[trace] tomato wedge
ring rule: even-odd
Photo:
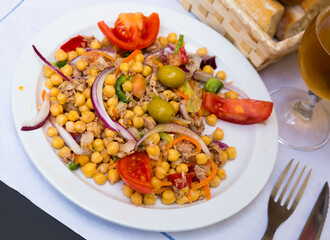
[[[116,20],[114,28],[111,28],[102,21],[98,22],[98,26],[102,32],[112,43],[120,48],[127,50],[132,50],[141,49],[147,47],[153,43],[156,39],[158,35],[160,25],[160,21],[158,13],[152,13],[148,18],[141,13],[137,12],[138,13],[123,13],[119,14],[118,19]]]
[[[74,51],[79,47],[86,47],[87,45],[87,41],[81,36],[79,35],[69,40],[64,44],[60,47],[63,51],[67,52]]]
[[[273,106],[272,102],[258,100],[248,99],[238,99],[222,98],[217,95],[213,93],[205,93],[203,99],[203,106],[211,113],[215,114],[219,119],[230,122],[244,125],[251,124],[259,123],[264,121],[269,118],[272,112]]]
[[[151,168],[150,159],[147,153],[141,152],[136,152],[132,154],[118,160],[117,168],[120,176],[125,183],[133,189],[141,193],[152,193],[151,176]]]

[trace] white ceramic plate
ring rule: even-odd
[[[221,121],[217,123],[220,128],[224,129],[225,135],[224,142],[236,147],[238,154],[236,159],[227,163],[225,167],[228,176],[219,187],[211,190],[212,198],[208,201],[200,201],[193,204],[164,206],[158,201],[154,207],[137,207],[131,204],[128,198],[124,197],[121,191],[121,184],[97,186],[91,179],[85,179],[80,170],[72,172],[65,166],[51,147],[50,142],[45,133],[46,127],[35,131],[25,132],[20,131],[21,125],[24,120],[31,118],[36,114],[45,79],[42,75],[43,64],[29,45],[23,55],[18,65],[13,85],[12,102],[14,120],[18,134],[31,160],[47,180],[64,195],[79,206],[96,215],[124,226],[151,231],[179,231],[195,229],[210,225],[225,219],[238,212],[250,203],[261,190],[269,178],[276,159],[278,133],[276,117],[274,112],[265,124],[259,124],[248,126],[237,125]],[[56,49],[70,38],[78,34],[93,35],[100,39],[103,37],[97,26],[98,21],[105,20],[108,24],[113,25],[119,13],[140,11],[147,15],[153,12],[158,12],[161,20],[160,35],[166,36],[170,31],[185,35],[186,49],[191,52],[204,45],[209,49],[209,53],[217,56],[218,70],[224,70],[227,74],[228,81],[234,81],[234,84],[244,90],[251,98],[270,101],[270,97],[261,79],[253,67],[235,47],[218,33],[195,19],[167,9],[146,5],[132,3],[120,4],[99,5],[79,10],[69,14],[53,22],[40,32],[32,42],[47,59],[54,60],[54,54]],[[213,128],[207,128],[205,133],[211,133]],[[19,90],[19,86],[23,86],[23,90]]]

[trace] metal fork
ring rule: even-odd
[[[288,206],[295,191],[299,183],[306,168],[306,166],[304,167],[299,176],[288,196],[283,206],[281,204],[282,200],[298,167],[299,161],[296,165],[291,175],[283,189],[279,197],[276,202],[276,196],[281,186],[283,181],[288,173],[291,166],[293,162],[293,158],[283,171],[281,175],[277,181],[272,191],[269,199],[268,208],[268,225],[264,235],[261,240],[273,239],[275,232],[280,225],[289,218],[289,217],[294,211],[300,200],[307,185],[309,178],[311,174],[311,169],[309,172],[301,186],[292,204],[288,210]]]

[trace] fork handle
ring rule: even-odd
[[[274,235],[277,228],[272,227],[269,223],[267,227],[267,228],[261,240],[272,240]]]

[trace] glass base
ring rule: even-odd
[[[279,142],[291,148],[301,150],[314,150],[324,145],[329,138],[330,124],[327,111],[321,103],[317,103],[313,109],[313,113],[311,119],[305,119],[299,115],[299,113],[293,108],[294,104],[303,99],[306,94],[304,91],[294,88],[281,88],[270,93],[274,106],[278,121],[279,131]]]

